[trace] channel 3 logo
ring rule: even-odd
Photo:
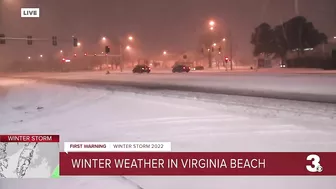
[[[323,171],[323,167],[320,164],[320,160],[321,160],[319,156],[315,154],[310,154],[312,155],[308,155],[307,158],[308,161],[311,161],[311,164],[310,165],[306,165],[306,169],[310,172],[321,172]]]

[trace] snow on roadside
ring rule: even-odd
[[[67,141],[170,141],[174,151],[336,151],[336,138],[335,121],[331,118],[317,119],[319,115],[311,116],[300,122],[300,119],[288,119],[289,113],[286,117],[278,116],[266,116],[259,114],[251,114],[243,105],[249,101],[243,101],[237,106],[231,103],[235,97],[227,97],[222,104],[212,98],[205,101],[205,97],[199,96],[195,99],[181,96],[172,97],[173,93],[167,96],[161,95],[166,92],[153,95],[123,91],[64,86],[35,83],[27,83],[23,85],[7,85],[9,89],[5,96],[0,97],[0,126],[2,133],[47,133],[60,134],[62,142]],[[272,188],[276,189],[289,188],[299,188],[312,189],[318,187],[326,189],[332,189],[336,184],[336,180],[330,177],[213,177],[129,177],[146,189],[197,188],[201,189],[234,188]],[[106,188],[106,186],[123,189],[135,187],[117,177],[95,178],[62,178],[58,180],[1,180],[0,187],[5,189],[28,188],[58,188],[62,187],[77,188]],[[44,108],[40,110],[36,110],[37,105]],[[273,105],[263,103],[264,107]],[[312,103],[309,107],[319,106]],[[251,107],[257,111],[258,107]]]

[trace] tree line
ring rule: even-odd
[[[251,43],[254,47],[253,51],[253,55],[256,56],[262,55],[265,58],[272,56],[280,57],[285,62],[287,52],[296,51],[299,56],[303,54],[305,49],[310,48],[314,48],[319,45],[328,43],[328,37],[322,32],[315,28],[312,22],[309,22],[305,17],[301,16],[297,16],[292,18],[287,21],[273,27],[272,27],[267,23],[263,23],[256,27],[253,32],[251,38]]]

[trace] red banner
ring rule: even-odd
[[[306,153],[293,153],[287,152],[283,153],[277,152],[272,153],[256,152],[251,153],[249,152],[244,153],[224,152],[156,152],[152,153],[134,152],[99,152],[95,153],[81,152],[66,153],[60,152],[60,175],[82,175],[97,175],[177,175],[260,175],[314,175],[319,176],[332,175],[336,176],[336,152]]]
[[[0,135],[0,142],[59,142],[60,140],[60,136],[58,135]]]

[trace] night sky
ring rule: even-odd
[[[37,42],[30,46],[24,41],[7,41],[6,45],[0,45],[1,64],[10,59],[24,59],[28,56],[35,56],[59,52],[60,49],[67,51],[72,51],[71,36],[76,35],[83,44],[83,51],[104,50],[97,44],[103,35],[109,38],[133,34],[139,48],[148,55],[158,55],[164,50],[175,52],[186,50],[197,50],[198,39],[200,34],[207,29],[207,24],[210,19],[214,19],[221,29],[231,30],[233,34],[234,45],[237,55],[243,58],[251,58],[251,50],[250,39],[251,33],[256,26],[262,22],[267,22],[272,25],[279,24],[281,20],[287,20],[295,15],[294,0],[169,0],[60,0],[1,0],[0,32],[12,37],[25,37],[29,35],[40,38],[51,38],[54,34],[60,39],[66,39],[70,42],[60,42],[56,48],[51,45],[51,41],[45,42]],[[299,6],[300,15],[306,16],[320,30],[324,32],[330,37],[336,35],[336,0],[301,0]],[[39,7],[41,12],[40,18],[20,18],[20,7]]]

